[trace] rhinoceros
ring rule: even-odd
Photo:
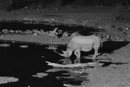
[[[65,57],[70,57],[74,51],[74,55],[77,57],[74,61],[74,63],[80,63],[81,53],[81,51],[88,52],[92,50],[93,48],[94,50],[94,56],[93,54],[92,59],[97,59],[95,58],[99,55],[98,51],[101,45],[101,40],[98,36],[94,35],[90,35],[92,36],[74,36],[70,41],[67,46],[67,47],[66,51],[63,51],[62,49],[63,54],[58,54]]]

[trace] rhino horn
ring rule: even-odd
[[[60,54],[59,55],[66,57],[66,53],[68,52],[62,50],[63,54],[58,53]]]

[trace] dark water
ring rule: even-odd
[[[83,81],[89,82],[88,78],[87,80],[88,73],[84,73],[78,74],[80,73],[74,73],[70,71],[79,70],[81,69],[58,69],[47,65],[46,61],[54,62],[57,63],[62,57],[57,54],[52,50],[47,49],[48,45],[35,44],[26,42],[22,43],[23,42],[16,42],[0,41],[0,76],[6,76],[15,77],[19,79],[19,81],[15,83],[11,83],[0,85],[0,86],[5,87],[50,87],[64,87],[63,83],[64,84],[68,84],[76,86],[80,86]],[[71,32],[78,31],[83,35],[86,35],[91,34],[94,32],[100,32],[96,30],[98,29],[89,28],[78,26],[71,27],[71,26],[57,25],[53,25],[33,24],[28,24],[12,22],[4,22],[0,23],[0,29],[19,30],[23,31],[36,29],[40,30],[41,29],[45,31],[55,30],[53,29],[57,27],[58,27],[58,29],[65,31]],[[128,44],[130,42],[119,42],[107,41],[109,42],[105,42],[103,46],[99,51],[99,52],[104,53],[110,53]],[[33,75],[37,75],[35,74],[40,72],[41,73],[46,73],[47,75],[41,78],[37,77],[33,77]],[[65,50],[66,48],[66,46],[58,46],[57,49],[58,47],[57,51],[61,53],[61,50]],[[93,54],[94,52],[94,50],[93,50],[87,53],[82,52],[82,55],[85,56],[89,54]],[[81,60],[81,62],[92,62],[91,58],[90,60],[83,59],[85,60]],[[74,60],[75,56],[73,54],[71,59]]]
[[[57,62],[57,61],[62,58],[57,54],[55,53],[51,50],[46,49],[47,45],[43,45],[24,43],[18,43],[20,42],[14,43],[2,41],[0,41],[0,46],[1,44],[0,51],[0,76],[7,76],[14,77],[19,79],[19,81],[14,83],[3,84],[2,86],[9,87],[29,87],[27,86],[34,87],[45,87],[43,86],[49,87],[53,87],[55,86],[60,87],[64,87],[63,84],[79,85],[84,81],[87,80],[86,77],[84,77],[82,76],[87,76],[87,74],[80,75],[78,74],[73,74],[67,71],[68,70],[58,69],[59,70],[58,71],[52,72],[47,72],[48,70],[52,70],[52,71],[57,69],[53,69],[53,67],[46,65],[48,64],[44,61]],[[40,72],[41,73],[46,73],[47,75],[47,76],[40,78],[31,76],[33,75],[37,75],[35,74]],[[22,45],[27,45],[24,47],[22,47]],[[81,75],[82,77],[80,77]],[[69,78],[66,78],[67,77]]]
[[[63,58],[51,50],[46,49],[47,45],[43,45],[28,43],[14,42],[16,43],[1,41],[0,44],[4,44],[5,45],[1,45],[0,50],[0,70],[1,68],[0,76],[10,76],[14,77],[19,78],[19,81],[15,83],[4,84],[3,86],[11,87],[9,86],[16,87],[28,87],[26,86],[35,87],[44,87],[42,86],[50,87],[55,86],[59,87],[63,87],[63,84],[79,85],[84,81],[86,77],[84,77],[81,75],[82,76],[81,78],[79,74],[74,74],[74,75],[66,70],[61,70],[53,72],[53,70],[57,70],[58,69],[53,69],[50,65],[49,67],[45,61],[56,62],[62,58]],[[34,29],[48,31],[53,30],[58,27],[59,30],[63,30],[64,33],[66,31],[71,33],[77,31],[81,34],[88,35],[93,33],[94,32],[99,32],[99,30],[93,28],[89,28],[80,26],[73,26],[57,25],[48,23],[34,24],[36,23],[31,24],[27,22],[20,22],[14,21],[8,22],[4,21],[6,22],[0,22],[0,30],[2,31],[3,29],[14,30],[20,30],[24,32],[24,31],[28,30],[32,30]],[[43,78],[34,77],[31,75],[37,75],[35,74],[40,72],[45,73],[48,75]],[[52,70],[52,72],[45,72],[48,70]],[[25,47],[23,46],[21,45],[25,45]],[[86,74],[83,76],[87,76]],[[61,50],[58,51],[61,52]]]

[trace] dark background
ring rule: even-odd
[[[99,5],[106,6],[111,6],[119,4],[126,5],[128,5],[130,2],[129,0],[0,0],[0,9],[5,9],[6,11],[15,10],[29,6],[35,6],[35,8],[40,8],[38,7],[43,8],[44,8],[48,6],[48,5],[50,6],[54,6],[58,8],[59,7],[68,5],[75,6],[79,6],[77,5],[82,6],[88,6],[86,5],[93,6],[97,5],[101,6]]]

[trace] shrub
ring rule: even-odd
[[[129,6],[123,6],[120,4],[119,3],[116,7],[116,11],[115,15],[114,15],[116,20],[121,21],[130,21],[130,11]]]

